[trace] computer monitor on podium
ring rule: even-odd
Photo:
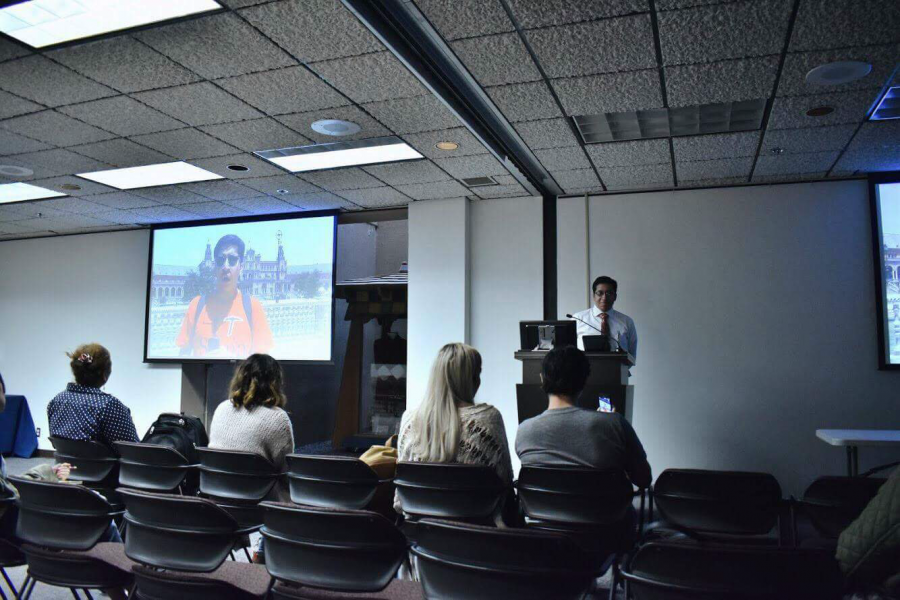
[[[577,344],[576,322],[570,320],[554,321],[520,321],[520,341],[522,350],[549,350],[555,347],[562,347]]]

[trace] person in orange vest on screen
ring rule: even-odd
[[[185,314],[176,344],[180,349],[181,356],[216,358],[242,358],[255,353],[268,353],[273,345],[272,333],[261,302],[238,289],[245,248],[244,242],[237,235],[229,234],[224,236],[217,242],[214,251],[216,286],[212,294],[198,296],[192,299]]]

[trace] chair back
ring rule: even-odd
[[[373,592],[382,590],[390,583],[406,556],[407,544],[399,529],[382,515],[367,511],[318,508],[263,501],[264,523],[261,532],[265,540],[266,567],[271,575],[277,579],[306,586],[338,591]]]
[[[517,483],[519,502],[526,517],[536,521],[574,525],[606,525],[622,521],[631,505],[633,496],[633,486],[624,471],[617,470],[603,471],[592,469],[566,467],[522,466]]]
[[[473,519],[490,517],[500,510],[502,501],[507,490],[493,469],[487,466],[447,463],[398,462],[394,483],[405,513],[418,517],[431,517],[445,519]]]
[[[291,454],[286,457],[291,498],[293,503],[311,506],[357,510],[365,508],[375,495],[379,482],[377,475],[367,464],[356,458],[339,456],[307,455]]]
[[[167,446],[152,444],[125,442],[119,441],[114,444],[120,458],[119,484],[125,487],[165,493],[172,492],[180,487],[187,476],[197,466],[189,464],[188,460],[177,451]]]
[[[262,516],[257,506],[272,490],[281,475],[280,471],[268,460],[263,456],[249,452],[203,448],[197,448],[200,459],[200,493],[223,507],[243,525],[261,524]]]
[[[819,600],[840,599],[844,588],[841,572],[832,552],[797,548],[780,548],[726,544],[701,544],[672,541],[661,541],[643,544],[623,571],[634,600],[762,600],[798,598],[815,598]]]
[[[770,532],[777,523],[782,497],[781,489],[776,479],[770,474],[746,472],[681,469],[668,469],[659,476],[653,488],[653,499],[662,518],[673,527],[690,532],[741,535],[762,535]]]
[[[808,517],[819,534],[827,538],[836,538],[858,517],[869,502],[873,499],[886,479],[861,477],[828,476],[816,479],[805,491],[800,505],[803,511]]]
[[[113,450],[104,444],[96,441],[76,440],[51,436],[49,439],[55,449],[55,459],[57,463],[69,463],[76,468],[71,473],[69,479],[80,482],[89,487],[114,489],[117,485],[118,471],[119,466],[118,457]]]
[[[246,532],[229,513],[211,501],[204,498],[152,493],[120,487],[119,492],[126,506],[125,519],[128,525],[125,541],[125,554],[132,560],[152,567],[194,572],[211,572],[218,568],[227,557],[239,535]]]
[[[52,483],[16,477],[9,477],[19,492],[19,512],[16,530],[16,536],[28,543],[53,549],[74,550],[88,550],[96,544],[107,530],[114,516],[121,513],[114,510],[106,499],[96,491],[82,486],[60,483]]]
[[[465,598],[475,600],[501,598],[534,599],[582,599],[590,590],[596,573],[588,555],[566,534],[522,529],[500,529],[464,523],[423,519],[417,523],[418,535],[411,551],[417,558],[419,577],[427,598]]]

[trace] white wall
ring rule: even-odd
[[[590,284],[592,280],[589,263],[589,202],[585,196],[569,198],[561,198],[557,200],[557,272],[557,318],[564,319],[566,314],[580,311],[588,307],[591,300]]]
[[[27,396],[36,427],[41,428],[40,449],[51,449],[46,414],[47,403],[73,379],[65,352],[73,350],[79,343],[97,341],[110,349],[113,362],[112,375],[105,389],[130,407],[140,436],[160,413],[178,411],[180,404],[181,370],[179,365],[153,366],[142,363],[149,234],[146,230],[14,241],[0,243],[0,368],[10,393]]]
[[[620,281],[618,308],[635,319],[640,341],[638,366],[633,370],[635,390],[633,425],[646,447],[655,475],[670,466],[771,471],[787,493],[799,494],[817,475],[845,473],[844,452],[815,439],[816,428],[900,428],[900,373],[877,372],[876,320],[868,201],[865,182],[855,181],[602,196],[590,199],[590,275],[608,274]],[[860,454],[861,469],[900,459],[898,452],[862,447]]]

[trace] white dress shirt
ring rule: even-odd
[[[635,357],[636,363],[637,345],[637,335],[633,319],[614,309],[607,312],[607,319],[611,337],[616,340],[621,347]],[[576,322],[578,339],[577,343],[579,348],[583,350],[583,335],[598,335],[601,328],[600,309],[594,306],[592,308],[576,313],[573,316],[581,320]],[[581,321],[585,322],[597,328],[593,329]]]

